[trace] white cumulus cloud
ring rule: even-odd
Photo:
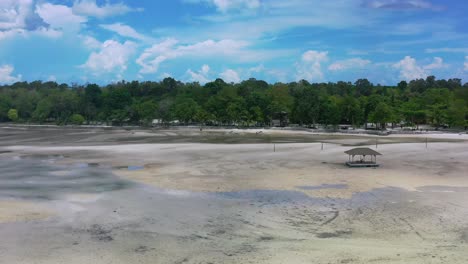
[[[81,35],[79,36],[82,42],[86,48],[91,49],[97,49],[101,47],[101,42],[98,41],[98,40],[91,36],[85,35]]]
[[[246,9],[254,9],[259,8],[261,4],[261,0],[185,0],[185,2],[192,3],[207,3],[214,6],[221,12],[226,12],[235,9],[235,10]]]
[[[108,40],[101,44],[100,50],[96,52],[92,52],[85,64],[79,66],[91,72],[95,75],[98,75],[106,73],[113,73],[120,74],[127,69],[127,65],[131,55],[135,53],[136,47],[136,43],[129,41],[127,41],[122,44],[114,40]]]
[[[59,29],[63,31],[79,31],[81,24],[87,22],[87,18],[79,15],[75,15],[70,7],[63,5],[56,5],[48,3],[44,3],[36,5],[36,13],[47,23],[54,29]]]
[[[202,67],[200,70],[195,72],[190,69],[187,72],[187,73],[190,77],[190,81],[199,82],[200,84],[204,84],[210,81],[208,74],[210,70],[210,67],[206,64],[202,66]]]
[[[55,38],[61,35],[58,31],[49,28],[49,24],[44,21],[34,9],[33,0],[0,0],[0,39],[11,38],[17,36],[27,37],[33,35]]]
[[[422,0],[367,0],[366,2],[365,0],[363,5],[370,8],[387,9],[403,10],[412,9],[430,9],[439,10],[442,8],[441,7],[433,5],[430,1]]]
[[[104,24],[99,26],[107,30],[112,31],[124,37],[127,37],[139,40],[143,40],[147,39],[147,37],[139,33],[133,28],[127,25],[120,23],[116,23],[112,24]]]
[[[8,84],[20,81],[22,77],[21,75],[13,76],[14,68],[12,65],[5,64],[0,66],[0,83]]]
[[[141,67],[140,73],[145,74],[154,73],[158,71],[160,64],[166,61],[182,57],[198,57],[207,58],[211,57],[218,58],[220,57],[229,58],[239,61],[257,60],[257,53],[243,49],[248,46],[248,43],[243,41],[227,40],[222,40],[218,41],[208,40],[188,45],[180,45],[176,39],[168,39],[156,44],[149,48],[145,49],[136,61]]]
[[[411,80],[423,78],[427,77],[427,73],[425,71],[422,67],[418,65],[415,59],[409,56],[405,56],[405,58],[393,65],[393,67],[400,70],[400,78],[404,79],[405,80]]]
[[[448,65],[444,63],[442,58],[438,57],[434,57],[434,59],[433,63],[427,65],[423,67],[426,70],[430,70],[446,68],[448,67]]]
[[[309,50],[302,55],[300,62],[296,63],[296,67],[297,71],[296,79],[299,80],[304,79],[309,81],[322,80],[324,76],[322,70],[322,63],[328,61],[328,52],[322,52],[313,50]]]
[[[111,4],[107,2],[107,3],[101,6],[98,6],[95,0],[78,0],[74,2],[72,8],[74,14],[85,16],[90,16],[100,18],[104,18],[112,16],[121,15],[125,14],[132,11],[141,11],[141,9],[133,9],[122,3]]]
[[[332,64],[328,67],[329,70],[334,71],[340,71],[355,68],[362,68],[370,64],[371,62],[370,60],[366,60],[361,58],[352,58],[350,59],[338,61]]]
[[[444,63],[442,58],[438,57],[435,57],[433,62],[427,65],[419,65],[415,59],[410,56],[405,56],[405,58],[393,65],[393,67],[400,70],[400,78],[408,81],[416,79],[425,78],[430,75],[432,70],[447,68],[449,66]]]
[[[468,56],[465,57],[464,67],[464,71],[468,71]]]
[[[238,73],[235,71],[231,69],[228,69],[218,75],[226,82],[229,83],[238,83],[242,80],[241,79]]]
[[[32,0],[2,0],[0,3],[0,30],[7,30],[17,28],[24,28],[26,25],[26,17],[30,14],[31,10]]]

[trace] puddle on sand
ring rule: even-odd
[[[24,159],[18,160],[10,159],[8,160],[0,160],[0,197],[28,199],[54,199],[58,196],[65,195],[72,193],[98,193],[124,189],[134,184],[130,182],[120,179],[111,173],[111,171],[98,167],[88,166],[83,166],[69,165],[69,166],[47,163],[42,160],[30,159]]]
[[[429,192],[448,193],[467,193],[468,191],[468,187],[462,187],[444,186],[422,186],[415,189],[422,192]]]
[[[114,167],[114,169],[123,170],[135,171],[142,170],[146,167],[143,166],[133,165],[130,165],[126,166],[118,166]]]
[[[321,206],[346,209],[362,207],[380,207],[385,204],[403,202],[411,199],[415,200],[420,199],[421,193],[417,193],[398,188],[390,187],[372,189],[371,191],[355,193],[349,199],[341,198],[319,197],[312,197],[307,195],[300,191],[282,190],[254,190],[231,192],[224,192],[214,194],[216,198],[238,200],[262,206],[292,204],[308,204],[314,206]],[[331,186],[337,188],[346,188],[348,187],[339,184]],[[310,186],[311,187],[332,188],[328,185]]]
[[[332,189],[347,189],[349,185],[345,184],[321,184],[323,185],[313,186],[296,186],[297,189],[304,190],[315,190]]]
[[[80,168],[85,168],[96,167],[100,167],[100,164],[98,163],[77,163],[73,164],[75,166],[73,167]]]
[[[130,171],[134,171],[143,170],[144,168],[144,166],[129,166],[126,168]]]
[[[226,192],[214,194],[218,197],[230,199],[249,200],[247,201],[254,202],[264,204],[272,205],[277,204],[301,202],[312,201],[317,201],[321,199],[319,199],[310,197],[303,193],[298,191],[278,190],[250,190],[246,191]]]

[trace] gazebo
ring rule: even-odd
[[[372,149],[368,148],[355,148],[344,152],[349,155],[349,160],[345,163],[350,167],[379,167],[379,164],[377,164],[377,156],[383,155],[382,154]],[[370,160],[365,158],[370,156]],[[358,156],[358,158],[355,157]]]

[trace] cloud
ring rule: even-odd
[[[124,37],[127,37],[139,40],[144,40],[148,39],[147,37],[137,32],[136,30],[129,26],[121,23],[116,23],[112,24],[106,24],[100,25],[100,27],[110,31],[112,31]]]
[[[414,9],[426,9],[439,10],[443,8],[439,6],[436,6],[425,0],[368,0],[363,2],[363,6],[368,8],[383,9],[403,10]]]
[[[393,67],[399,69],[400,71],[400,78],[404,79],[409,81],[410,80],[418,79],[427,77],[427,75],[424,69],[418,65],[415,59],[407,55],[404,59],[393,65]]]
[[[33,0],[2,0],[0,3],[0,30],[24,29],[30,31],[32,31],[42,27],[47,27],[48,25],[32,10],[33,6]]]
[[[205,64],[205,65],[202,66],[201,70],[194,72],[190,69],[186,73],[190,75],[190,81],[197,82],[201,83],[199,84],[204,84],[210,81],[207,75],[209,74],[210,68],[209,66]]]
[[[11,65],[6,64],[0,66],[0,83],[7,84],[16,82],[20,81],[22,77],[21,75],[13,76],[14,67]]]
[[[136,43],[129,41],[127,41],[122,44],[114,40],[108,40],[101,44],[100,50],[96,52],[92,52],[85,64],[81,65],[80,67],[92,72],[93,75],[98,75],[106,73],[116,73],[119,75],[124,72],[127,68],[127,64],[129,60],[131,55],[135,53],[136,47]]]
[[[78,15],[95,17],[100,18],[104,18],[112,16],[121,15],[134,11],[142,11],[142,8],[134,9],[129,7],[122,3],[113,4],[107,3],[101,6],[97,5],[95,0],[78,0],[74,2],[72,7],[73,13]]]
[[[448,65],[444,63],[442,58],[438,57],[434,57],[434,62],[430,64],[423,67],[426,70],[430,70],[446,68],[448,67]]]
[[[64,31],[73,31],[71,32],[79,31],[81,27],[81,24],[87,22],[87,18],[82,16],[75,15],[70,7],[63,5],[56,5],[48,3],[43,3],[36,6],[36,13],[47,23],[54,29],[58,29]]]
[[[21,36],[23,36],[27,34],[27,32],[23,29],[10,29],[12,30],[2,31],[0,29],[0,40],[9,38],[20,35]]]
[[[0,39],[13,38],[11,37],[19,36],[26,37],[32,35],[39,35],[49,37],[56,37],[60,35],[56,30],[50,29],[48,24],[33,10],[33,0],[2,0],[0,3]]]
[[[259,8],[261,4],[260,0],[185,0],[185,2],[190,3],[207,3],[211,5],[216,7],[218,11],[225,13],[231,10],[251,9],[255,9]]]
[[[359,2],[362,0],[342,1],[332,1],[310,0],[261,0],[257,9],[241,8],[241,12],[219,12],[211,13],[203,12],[203,15],[195,16],[190,16],[191,25],[181,28],[176,26],[164,29],[165,33],[170,32],[170,36],[187,41],[194,42],[200,39],[240,39],[252,41],[260,41],[281,39],[287,39],[291,42],[295,42],[297,37],[291,38],[292,31],[297,32],[293,29],[302,29],[307,28],[307,32],[302,35],[311,37],[316,34],[315,29],[347,29],[361,26],[367,28],[371,25],[376,24],[378,18],[370,12],[364,14]],[[183,0],[192,3],[213,3],[215,0]],[[226,1],[228,2],[239,3],[236,1]],[[295,50],[288,55],[298,52]]]
[[[465,57],[464,67],[464,71],[468,71],[468,56]]]
[[[58,81],[57,80],[56,76],[54,75],[50,75],[47,79],[47,81],[54,82]]]
[[[142,67],[139,73],[142,74],[146,74],[153,73],[157,72],[161,63],[169,59],[175,58],[180,56],[180,52],[174,51],[174,47],[177,43],[177,40],[173,39],[168,39],[160,43],[156,44],[149,48],[145,49],[143,53],[139,57],[135,62]]]
[[[167,39],[159,43],[155,44],[151,47],[144,50],[137,60],[137,64],[141,66],[140,74],[145,74],[154,73],[158,71],[160,64],[166,61],[183,57],[216,58],[229,58],[233,62],[257,61],[271,56],[273,52],[269,53],[265,53],[261,51],[248,50],[249,43],[244,41],[230,40],[229,39],[217,41],[212,40],[208,40],[187,45],[183,45],[174,39]]]
[[[231,69],[227,69],[227,70],[219,74],[221,75],[219,75],[225,82],[230,83],[239,83],[241,80],[238,73],[235,71]]]
[[[447,48],[429,48],[424,51],[427,53],[468,53],[468,48],[451,48],[445,47]]]
[[[296,79],[299,80],[304,79],[309,81],[316,80],[322,80],[324,76],[322,70],[322,63],[328,61],[328,52],[323,52],[310,50],[302,54],[300,63],[296,63],[296,68],[297,72]]]
[[[334,71],[341,71],[353,68],[362,68],[370,64],[371,62],[370,60],[366,60],[361,58],[352,58],[350,59],[338,61],[332,64],[328,67],[329,70]]]
[[[435,57],[433,62],[430,64],[422,66],[418,65],[415,59],[407,55],[404,59],[393,65],[393,67],[400,70],[400,78],[408,81],[416,79],[425,78],[431,74],[431,70],[446,68],[449,66],[443,63],[443,59],[439,57]]]
[[[262,64],[259,65],[254,67],[249,68],[247,72],[249,74],[247,75],[252,75],[254,73],[260,73],[264,71],[265,71],[265,66]]]
[[[86,48],[91,49],[97,49],[101,47],[101,42],[98,41],[98,40],[91,36],[85,35],[80,35],[81,40]]]

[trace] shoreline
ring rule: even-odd
[[[404,135],[449,134],[468,134],[468,130],[464,129],[452,129],[434,130],[422,129],[406,130],[396,129],[376,130],[360,128],[346,130],[334,129],[315,129],[304,127],[249,127],[227,126],[201,126],[203,131],[222,131],[227,130],[248,132],[269,131],[300,132],[318,134],[332,134],[355,135],[374,135],[378,136],[397,135]],[[42,124],[24,124],[0,123],[0,129],[29,128],[33,129],[35,128],[42,129],[46,128],[55,129],[80,129],[85,130],[90,129],[113,130],[117,130],[136,131],[140,130],[145,131],[169,131],[173,130],[178,131],[184,131],[196,130],[200,131],[200,125],[160,126],[155,126],[151,127],[147,126],[120,126],[98,125],[64,125]]]
[[[274,129],[234,129],[218,128],[214,129],[208,128],[203,129],[186,127],[173,129],[138,129],[128,130],[114,127],[110,128],[66,127],[0,127],[0,147],[7,147],[12,145],[33,146],[46,146],[50,145],[77,146],[145,144],[169,144],[192,143],[225,144],[261,144],[310,143],[326,143],[339,144],[347,146],[360,146],[381,144],[402,143],[468,142],[468,134],[452,133],[397,134],[385,135],[374,135],[366,133],[323,132],[317,131]]]

